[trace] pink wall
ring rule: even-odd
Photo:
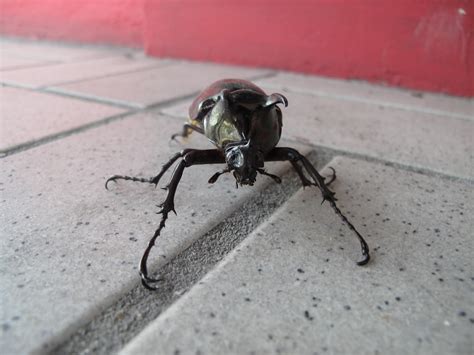
[[[472,0],[351,0],[138,0],[0,0],[0,33],[12,35],[100,43],[109,43],[145,47],[147,52],[157,56],[176,57],[283,69],[336,77],[360,79],[425,90],[436,91],[474,97],[473,81],[474,41],[474,5]]]
[[[143,0],[0,0],[0,33],[9,35],[60,40],[97,43],[106,43],[138,47],[142,47],[144,15],[143,10]]]

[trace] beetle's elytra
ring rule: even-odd
[[[159,225],[149,243],[140,262],[140,274],[143,285],[150,290],[157,289],[153,284],[162,280],[148,277],[147,262],[148,256],[163,228],[170,212],[174,211],[174,198],[176,190],[185,168],[199,164],[225,164],[224,169],[211,176],[208,183],[214,183],[220,175],[232,172],[238,185],[253,185],[258,174],[267,175],[278,183],[282,183],[280,178],[263,170],[266,161],[290,161],[304,186],[317,186],[322,193],[323,201],[327,201],[336,213],[357,237],[360,243],[363,257],[357,264],[364,265],[370,261],[369,248],[363,237],[349,221],[336,205],[335,194],[327,188],[335,178],[335,170],[327,183],[307,158],[291,147],[275,147],[280,140],[282,129],[282,113],[279,105],[288,106],[288,101],[283,95],[276,93],[268,95],[259,87],[248,81],[237,79],[225,79],[217,81],[201,92],[189,107],[189,120],[183,127],[182,132],[172,136],[172,140],[179,136],[186,137],[194,131],[206,136],[216,148],[207,150],[186,149],[176,154],[165,164],[157,175],[149,179],[119,175],[112,176],[106,182],[106,189],[109,181],[127,180],[150,183],[157,185],[166,171],[179,160],[167,187],[168,193],[164,202],[160,205],[162,217]]]

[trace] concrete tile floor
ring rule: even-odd
[[[372,246],[372,263],[367,267],[357,267],[354,261],[360,258],[358,242],[341,224],[329,207],[321,204],[315,191],[302,189],[183,297],[147,327],[121,354],[151,354],[194,353],[198,350],[203,354],[251,353],[260,354],[286,353],[291,354],[331,353],[338,354],[469,354],[472,350],[472,327],[474,303],[472,278],[474,248],[471,240],[465,237],[473,231],[468,216],[473,216],[469,184],[442,180],[358,160],[337,157],[330,163],[342,176],[334,185],[334,190],[340,191],[338,204],[351,209],[351,219],[361,221],[359,226]],[[454,217],[460,224],[451,223]]]
[[[64,45],[2,39],[1,43],[1,133],[2,164],[0,184],[1,241],[1,354],[36,353],[111,353],[124,349],[124,353],[174,353],[177,349],[184,353],[248,353],[329,353],[366,352],[399,353],[468,353],[472,349],[474,270],[472,260],[473,100],[267,70],[148,58],[130,49]],[[144,291],[138,283],[136,263],[160,218],[154,214],[165,193],[148,185],[118,182],[107,193],[102,184],[111,173],[153,176],[167,157],[183,146],[169,143],[170,134],[180,130],[191,97],[211,82],[224,77],[252,78],[267,90],[284,92],[291,104],[284,112],[284,139],[281,144],[295,146],[305,152],[317,151],[309,158],[338,167],[338,178],[334,188],[346,213],[367,237],[375,260],[364,269],[353,266],[358,246],[326,205],[319,206],[319,194],[307,190],[296,193],[298,181],[286,164],[269,164],[268,169],[284,176],[283,186],[264,178],[253,188],[235,190],[232,178],[223,176],[214,186],[206,181],[218,169],[210,166],[191,168],[184,176],[176,197],[177,217],[172,216],[154,253],[153,269],[162,271],[167,279],[159,293]],[[204,138],[195,135],[187,142],[194,147],[210,147]]]

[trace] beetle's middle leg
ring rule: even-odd
[[[174,199],[177,188],[183,174],[184,169],[193,165],[204,164],[212,164],[225,163],[225,159],[222,153],[218,150],[200,150],[188,149],[174,171],[171,179],[167,187],[168,193],[164,202],[160,205],[161,209],[158,213],[163,215],[159,225],[150,241],[140,261],[140,265],[139,266],[142,283],[147,289],[153,290],[157,289],[152,284],[162,280],[160,279],[153,279],[148,276],[147,262],[149,254],[162,230],[165,226],[166,221],[170,212],[176,213],[174,206]]]
[[[309,161],[308,159],[293,148],[275,148],[266,156],[266,161],[290,161],[300,177],[304,186],[306,182],[316,186],[320,189],[323,196],[323,202],[328,201],[330,205],[335,212],[357,237],[360,243],[363,259],[357,262],[358,265],[364,265],[368,263],[370,259],[369,248],[365,240],[352,224],[336,205],[336,198],[334,197],[335,193],[329,190],[323,178]],[[309,181],[304,174],[302,168],[297,163],[302,162],[304,168],[314,181],[314,183]],[[334,180],[335,176],[335,172],[333,168],[333,176],[330,182]]]

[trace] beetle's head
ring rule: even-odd
[[[264,157],[262,152],[254,147],[248,142],[247,143],[231,144],[228,145],[225,150],[225,158],[230,171],[232,171],[237,183],[241,185],[249,185],[251,186],[255,183],[258,169],[264,168]]]

